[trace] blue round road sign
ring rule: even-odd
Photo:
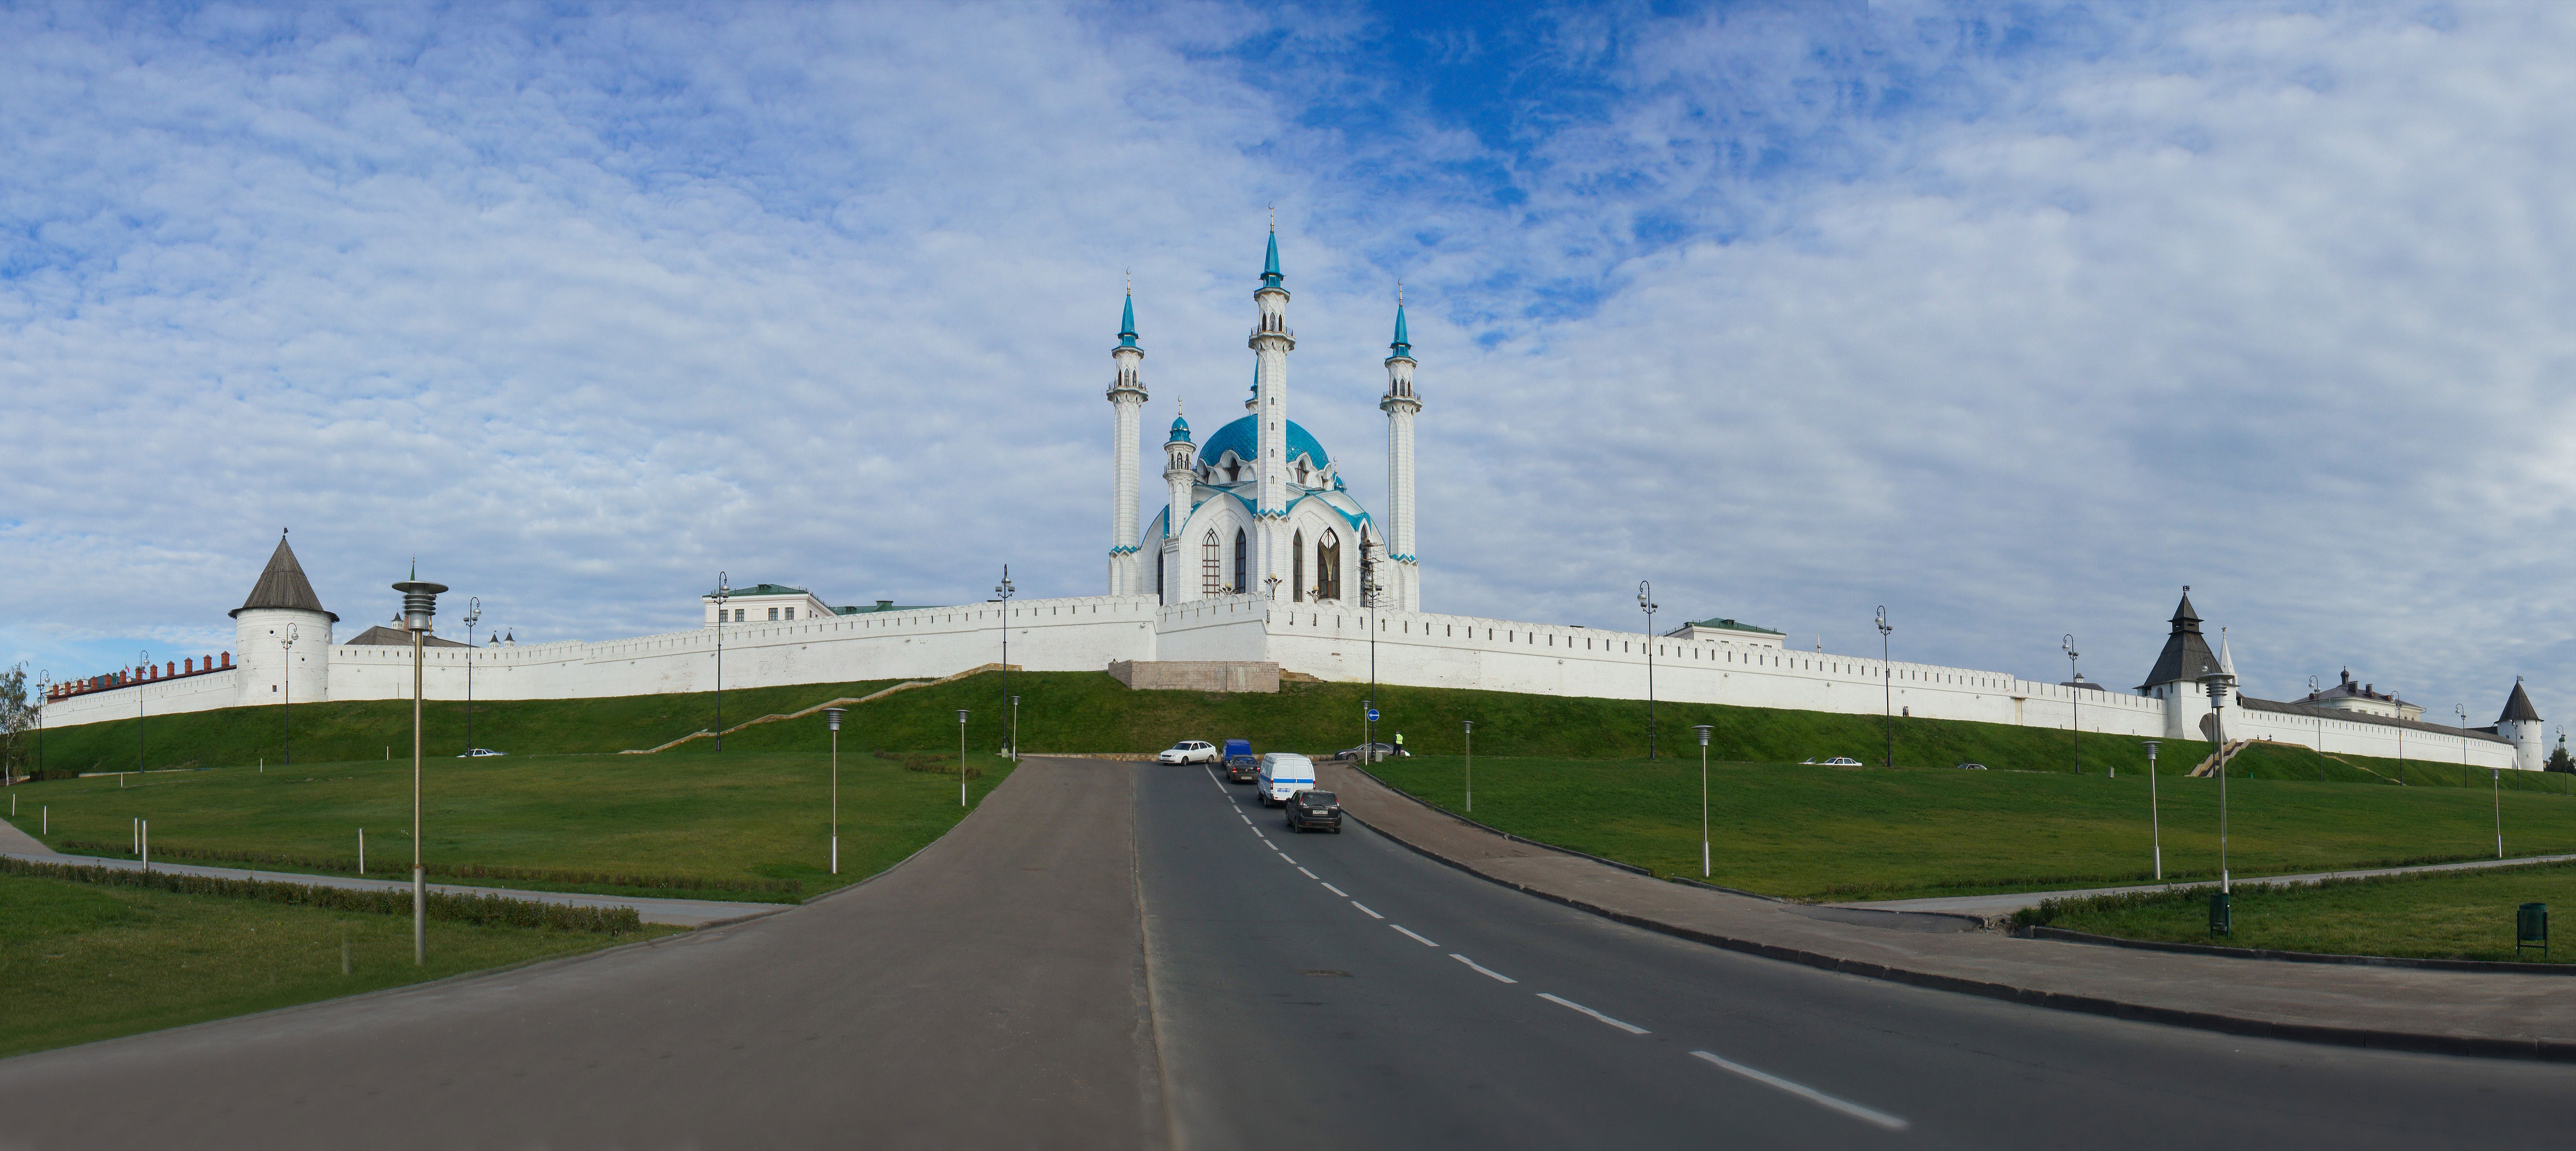
[[[1379,718],[1379,712],[1372,708],[1367,710],[1367,720],[1371,722],[1376,722]]]

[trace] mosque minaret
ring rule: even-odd
[[[1149,398],[1139,376],[1143,351],[1138,345],[1131,292],[1125,303],[1118,345],[1112,351],[1116,371],[1107,396],[1115,411],[1115,458],[1113,530],[1109,560],[1108,593],[1112,595],[1138,595],[1146,591],[1139,573],[1138,502],[1142,404]]]
[[[1413,421],[1421,406],[1413,391],[1412,373],[1417,363],[1412,358],[1400,293],[1390,356],[1384,361],[1388,374],[1388,386],[1379,406],[1388,415],[1388,526],[1389,559],[1392,563],[1388,606],[1401,611],[1420,611],[1419,570],[1415,555],[1415,482]]]

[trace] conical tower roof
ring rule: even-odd
[[[267,565],[243,605],[229,614],[237,617],[240,611],[267,608],[306,610],[326,615],[335,623],[339,618],[322,606],[285,537],[281,535],[280,540]]]
[[[2540,722],[2542,717],[2536,712],[2518,676],[2517,680],[2497,723],[2514,722]]]
[[[2141,687],[2149,688],[2179,680],[2197,680],[2204,666],[2214,668],[2220,666],[2220,658],[2210,650],[2201,631],[2201,620],[2194,610],[2186,590],[2171,620],[2172,630],[2156,663]]]

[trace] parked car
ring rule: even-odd
[[[1860,761],[1846,756],[1837,756],[1821,761],[1822,766],[1863,766]]]
[[[478,757],[486,757],[501,756],[507,754],[496,750],[480,748],[474,748],[465,753],[461,753],[457,758]]]
[[[1215,745],[1204,741],[1183,740],[1157,754],[1157,763],[1162,764],[1211,764],[1219,762],[1221,755]]]
[[[1403,753],[1393,745],[1385,742],[1377,742],[1360,745],[1338,752],[1332,757],[1337,760],[1375,762]]]
[[[1334,793],[1310,789],[1295,793],[1285,804],[1285,823],[1290,830],[1301,832],[1313,829],[1326,829],[1338,834],[1341,829],[1341,813]]]
[[[1988,770],[1987,766],[1981,763],[1969,762],[1956,764],[1956,769],[1965,770]]]
[[[1299,792],[1313,789],[1316,785],[1315,770],[1311,760],[1300,754],[1273,752],[1260,757],[1258,782],[1261,800],[1265,806],[1278,806],[1287,802]]]

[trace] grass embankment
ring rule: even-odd
[[[596,949],[675,930],[655,927],[624,935],[430,922],[427,967],[414,967],[409,918],[0,874],[0,977],[9,1010],[0,1011],[0,1056],[147,1031]],[[347,941],[351,973],[342,975],[342,941]]]
[[[1368,688],[1361,684],[1290,682],[1276,695],[1127,690],[1103,672],[1044,672],[987,674],[894,694],[852,712],[841,742],[845,750],[947,751],[958,747],[957,709],[968,709],[967,746],[987,753],[1004,746],[1010,694],[1020,696],[1020,742],[1032,751],[1148,753],[1182,738],[1248,738],[1260,749],[1332,750],[1357,744]],[[1648,705],[1644,701],[1545,696],[1455,689],[1384,686],[1377,690],[1381,739],[1402,731],[1417,755],[1462,751],[1462,720],[1476,720],[1476,747],[1493,755],[1631,760],[1646,751]],[[712,693],[481,703],[474,706],[472,742],[517,756],[602,753],[653,747],[716,725]],[[52,729],[42,737],[47,767],[115,771],[140,762],[156,767],[277,765],[283,759],[285,712],[259,706],[147,718],[139,745],[136,719]],[[1784,762],[1845,755],[1876,764],[1885,748],[1881,717],[1665,702],[1655,708],[1665,752],[1696,753],[1692,724],[1713,725],[1712,756],[1734,762]],[[2008,770],[2074,772],[2078,740],[2066,730],[1901,717],[1893,722],[1898,765],[1943,768],[1966,760]],[[411,739],[408,701],[359,701],[302,705],[294,709],[296,758],[309,764],[403,757]],[[2256,745],[2231,763],[2231,776],[2484,787],[2487,773],[2447,764],[2317,754],[2298,747]],[[729,690],[724,697],[726,724],[803,709],[833,698],[866,696],[899,680]],[[812,718],[745,728],[725,737],[732,750],[812,752],[825,748],[822,722]],[[2141,739],[2088,733],[2080,738],[2084,771],[2142,775],[2148,763]],[[465,706],[447,700],[424,706],[425,747],[443,760],[466,747]],[[2207,746],[2196,741],[2165,741],[2159,770],[2176,775],[2205,758]],[[2507,772],[2506,787],[2576,793],[2576,777]],[[700,739],[663,755],[707,755],[710,742]]]
[[[2129,884],[2153,880],[2148,783],[2142,772],[2105,776],[1936,769],[1839,769],[1783,764],[1712,763],[1709,790],[1714,883],[1790,898],[1852,900]],[[2239,876],[2492,857],[2494,813],[2485,791],[2230,777],[2230,867]],[[1650,868],[1657,874],[1698,877],[1700,838],[1698,759],[1586,760],[1478,757],[1473,818],[1526,837]],[[2166,878],[2217,877],[2218,780],[2158,776]],[[2509,791],[2502,796],[2507,846],[2516,856],[2576,852],[2576,801],[2555,794]],[[1456,756],[1418,757],[1376,765],[1381,778],[1451,811],[1464,809],[1463,762]]]
[[[829,755],[820,752],[752,751],[729,739],[729,750],[641,756],[488,757],[429,761],[424,774],[425,859],[504,870],[501,875],[453,879],[468,885],[740,900],[791,901],[872,875],[925,845],[962,818],[953,753],[935,762],[942,772],[906,770],[903,762],[845,749],[840,762],[841,872],[829,873]],[[134,818],[148,819],[157,856],[176,862],[235,862],[284,871],[346,873],[331,860],[355,861],[358,829],[366,828],[369,873],[394,878],[408,872],[412,773],[407,761],[364,760],[262,772],[244,768],[46,781],[17,787],[15,825],[62,851],[71,843],[111,843],[129,858]],[[647,888],[527,878],[508,869],[564,870],[658,877],[666,885]],[[977,800],[1010,773],[1008,760],[976,755],[969,797]]]
[[[2576,952],[2563,942],[2551,952],[2514,949],[2515,913],[2521,902],[2542,902],[2557,908],[2576,908],[2576,867],[2559,864],[2427,875],[2335,881],[2309,888],[2239,888],[2232,899],[2232,935],[2212,938],[2207,929],[2208,888],[2051,902],[2024,914],[2023,921],[2090,933],[2153,941],[2209,944],[2314,953],[2537,962],[2576,962]]]

